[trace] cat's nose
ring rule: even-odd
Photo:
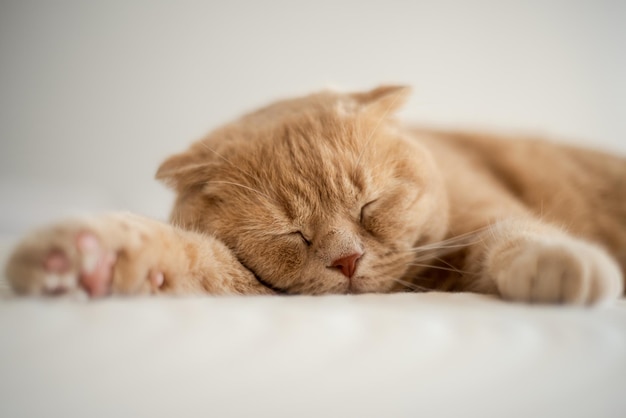
[[[344,275],[349,278],[353,276],[356,269],[356,264],[363,254],[361,253],[354,253],[347,256],[342,257],[332,262],[330,267],[338,268],[342,273]]]

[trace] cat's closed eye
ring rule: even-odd
[[[296,231],[294,232],[289,235],[297,236],[307,247],[311,246],[312,243],[311,240],[304,235],[303,232],[299,231]]]
[[[360,211],[359,218],[359,223],[365,227],[365,223],[369,217],[371,217],[373,209],[374,209],[373,204],[379,199],[375,199],[368,202],[362,206]]]

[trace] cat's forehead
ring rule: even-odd
[[[363,177],[366,170],[363,164],[358,164],[359,152],[358,148],[349,146],[345,138],[339,137],[347,133],[330,132],[325,129],[303,129],[299,127],[287,127],[274,137],[258,142],[256,155],[261,157],[252,160],[250,169],[258,173],[269,191],[300,207],[314,206],[321,207],[353,202],[364,187]]]
[[[222,158],[215,156],[211,187],[218,195],[228,188],[232,192],[248,194],[246,200],[257,201],[259,196],[265,196],[265,200],[280,208],[290,218],[295,219],[315,213],[326,213],[354,206],[366,188],[367,158],[359,160],[360,149],[349,142],[344,135],[354,135],[349,129],[340,132],[326,125],[323,120],[306,120],[248,132],[249,137],[233,142],[227,147],[219,151]]]
[[[228,131],[215,138],[215,143],[221,145],[219,151],[225,158],[212,156],[220,167],[220,180],[228,182],[215,184],[216,188],[239,188],[238,192],[245,192],[243,186],[247,187],[249,199],[256,200],[260,192],[291,218],[298,218],[313,213],[330,213],[351,210],[364,200],[381,193],[383,189],[393,188],[398,179],[394,174],[399,155],[396,151],[390,153],[392,140],[387,137],[387,126],[383,120],[353,113],[349,101],[330,100],[309,102],[305,101],[296,105],[280,103],[245,117]],[[292,111],[283,111],[284,106]]]

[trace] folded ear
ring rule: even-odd
[[[157,180],[163,181],[169,187],[179,190],[207,181],[208,177],[207,171],[211,163],[210,159],[204,154],[199,153],[193,148],[182,153],[173,155],[165,160],[159,167],[155,176]]]
[[[408,98],[411,92],[410,86],[394,85],[387,85],[385,86],[380,86],[370,91],[354,93],[350,95],[360,106],[363,111],[378,113],[384,115],[390,114],[396,111],[404,105]]]

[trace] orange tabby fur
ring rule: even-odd
[[[43,294],[85,290],[91,295],[154,293],[270,294],[274,293],[307,294],[385,292],[432,289],[492,293],[516,301],[589,304],[613,299],[622,294],[626,257],[626,159],[597,152],[536,140],[405,128],[392,118],[410,91],[403,87],[381,87],[368,92],[349,94],[324,92],[272,104],[219,129],[163,163],[156,176],[178,192],[170,225],[132,215],[116,214],[66,222],[34,233],[20,244],[7,266],[7,273],[17,292]]]

